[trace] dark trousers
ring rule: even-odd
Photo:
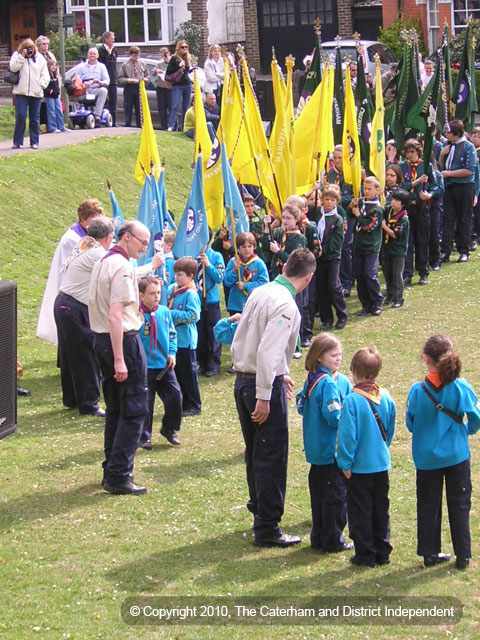
[[[383,299],[377,274],[378,254],[374,253],[364,254],[357,250],[355,250],[353,255],[355,276],[357,280],[357,292],[363,309],[381,308]]]
[[[176,359],[175,374],[182,393],[183,400],[182,405],[183,410],[188,410],[192,409],[197,410],[201,410],[201,400],[198,382],[196,349],[180,348],[177,351]]]
[[[256,540],[278,535],[280,530],[278,525],[283,515],[286,489],[288,449],[287,403],[283,380],[281,376],[274,378],[270,403],[270,413],[266,421],[261,425],[253,422],[251,416],[256,404],[256,383],[254,375],[238,374],[235,382],[234,395],[245,444],[245,456],[247,480],[249,491],[249,500],[247,507],[254,515],[254,531]]]
[[[388,499],[389,484],[388,471],[369,474],[358,474],[352,473],[351,477],[347,482],[347,508],[350,536],[354,542],[355,554],[359,561],[365,564],[373,564],[377,560],[388,558],[392,550],[390,543],[389,498]]]
[[[160,119],[161,127],[163,129],[167,129],[168,125],[168,117],[170,112],[172,99],[171,101],[172,92],[171,89],[161,87],[157,87],[156,90],[158,111]]]
[[[117,84],[110,84],[108,88],[108,108],[112,116],[112,125],[116,127],[117,119]]]
[[[23,145],[26,124],[27,110],[29,118],[29,129],[30,145],[39,144],[40,122],[40,116],[41,98],[22,95],[15,95],[16,117],[13,141],[14,145]]]
[[[471,544],[469,520],[472,487],[470,476],[470,458],[460,463],[452,466],[434,470],[417,470],[416,475],[417,497],[417,554],[421,556],[437,555],[441,550],[441,527],[443,483],[445,478],[447,505],[450,529],[454,552],[458,558],[467,559],[471,557]]]
[[[135,107],[136,127],[141,128],[140,96],[139,85],[135,84],[126,84],[124,87],[124,104],[125,126],[129,127],[131,126],[133,107]]]
[[[315,314],[317,305],[316,301],[317,297],[316,292],[316,281],[315,274],[305,291],[305,296],[303,308],[302,322],[301,339],[303,341],[310,340],[313,334]]]
[[[161,370],[159,369],[148,369],[147,374],[148,396],[148,413],[145,419],[142,433],[140,438],[140,442],[150,441],[152,437],[155,397],[157,393],[164,405],[164,414],[162,420],[162,428],[168,431],[176,431],[180,430],[182,415],[182,393],[176,377],[174,371],[169,368],[159,382],[156,379]]]
[[[343,474],[334,463],[326,465],[311,465],[308,477],[312,515],[312,527],[310,538],[312,548],[329,552],[333,552],[341,549],[345,541],[343,534],[343,530],[347,522],[346,489]]]
[[[349,318],[339,275],[340,271],[340,260],[336,260],[317,260],[316,278],[317,292],[317,298],[319,302],[320,316],[322,323],[333,324],[333,319],[332,305],[336,312],[338,320]]]
[[[452,252],[454,236],[456,238],[457,248],[459,253],[468,255],[471,237],[473,198],[473,184],[454,184],[452,185],[447,185],[444,196],[443,207],[442,252],[448,255]]]
[[[299,331],[300,341],[306,340],[307,338],[310,339],[312,334],[310,332],[310,336],[306,333],[305,320],[306,318],[308,326],[308,293],[306,289],[296,295],[295,300],[298,309],[301,317],[300,327]]]
[[[428,205],[424,204],[422,209],[420,202],[418,204],[409,206],[407,210],[410,223],[407,255],[405,262],[404,276],[411,278],[413,274],[414,253],[415,255],[415,268],[421,276],[427,276],[429,271],[429,249],[430,227],[430,213]]]
[[[147,411],[147,400],[148,396],[146,363],[144,350],[138,335],[124,334],[123,341],[124,360],[128,371],[128,376],[125,382],[119,383],[115,380],[114,356],[109,334],[95,334],[95,348],[103,378],[102,385],[106,407],[105,436],[104,440],[105,460],[103,464],[105,480],[110,484],[117,485],[129,480],[133,472],[134,459]]]
[[[349,291],[352,289],[355,279],[353,263],[354,231],[355,224],[356,220],[347,218],[347,226],[344,238],[344,242],[342,248],[340,271],[340,278],[343,289]]]
[[[480,196],[477,200],[477,204],[473,208],[472,229],[471,234],[473,240],[480,241]]]
[[[100,395],[98,370],[95,358],[94,341],[94,335],[90,328],[89,321],[88,307],[70,296],[59,292],[54,303],[54,315],[58,336],[58,352],[61,376],[62,392],[62,399],[64,406],[72,408],[77,407],[81,414],[89,414],[97,408]]]
[[[387,250],[384,252],[383,263],[383,272],[386,284],[387,292],[387,297],[393,302],[399,302],[403,300],[403,292],[404,286],[403,281],[403,277],[405,261],[405,256],[392,256]]]
[[[214,303],[212,304],[207,304],[202,310],[199,321],[197,323],[198,336],[197,355],[197,359],[199,366],[204,372],[209,371],[219,372],[221,365],[221,351],[222,345],[215,340],[213,329],[215,325],[221,318],[220,307],[220,303]]]
[[[437,264],[440,264],[440,244],[441,232],[442,210],[442,200],[433,197],[430,201],[430,225],[429,248],[429,263],[432,267]]]

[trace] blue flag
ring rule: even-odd
[[[143,223],[150,231],[150,241],[145,253],[140,256],[137,260],[137,265],[142,266],[151,261],[154,254],[163,248],[162,244],[163,236],[163,218],[161,210],[161,197],[154,175],[150,174],[145,176],[145,181],[143,187],[137,212],[137,220]]]
[[[167,204],[165,186],[165,173],[163,169],[160,174],[159,178],[157,182],[158,195],[158,201],[160,204],[160,209],[162,217],[162,226],[164,230],[176,230],[176,226],[167,208]]]
[[[209,243],[209,234],[203,190],[203,181],[202,154],[199,154],[195,167],[190,193],[183,215],[178,225],[175,242],[173,246],[173,254],[177,257],[191,256],[196,259]]]
[[[124,217],[121,211],[113,191],[113,189],[109,189],[112,211],[112,217],[114,221],[115,227],[115,237],[118,242],[118,233],[119,227],[124,223]]]
[[[232,213],[235,227],[235,237],[242,232],[248,232],[250,227],[248,217],[236,182],[227,158],[225,143],[222,143],[222,173],[224,189],[224,199],[226,214],[226,223],[231,237],[233,237],[232,230]]]

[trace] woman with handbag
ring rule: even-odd
[[[192,62],[187,43],[185,40],[180,40],[176,45],[176,49],[174,54],[171,58],[166,71],[165,80],[172,85],[172,99],[167,131],[173,131],[175,128],[180,102],[182,105],[182,112],[180,126],[182,131],[185,114],[189,106],[192,87],[192,83],[188,74],[192,66]]]
[[[23,146],[27,111],[29,116],[29,125],[30,147],[38,150],[40,121],[40,108],[44,90],[50,82],[50,76],[45,58],[37,53],[37,49],[32,39],[26,39],[19,46],[10,59],[9,67],[12,72],[19,72],[19,83],[13,86],[13,94],[15,95],[16,119],[13,141],[13,149],[19,149]]]

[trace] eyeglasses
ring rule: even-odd
[[[136,240],[140,242],[143,248],[147,248],[149,244],[149,241],[142,240],[135,235],[134,233],[130,232],[129,232],[131,236],[133,236]]]
[[[188,49],[188,46],[187,45],[183,45],[179,48],[184,49]]]

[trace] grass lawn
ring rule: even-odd
[[[139,135],[94,140],[84,145],[0,159],[0,272],[3,279],[18,282],[18,352],[26,373],[21,384],[33,392],[30,398],[19,398],[17,433],[0,442],[0,572],[2,588],[0,635],[6,638],[272,638],[478,638],[480,523],[479,503],[474,492],[472,509],[473,563],[466,572],[455,571],[452,563],[424,571],[416,554],[415,475],[403,416],[408,387],[425,374],[419,356],[424,340],[435,331],[450,334],[463,357],[465,378],[480,389],[478,255],[465,265],[449,264],[431,275],[428,287],[413,286],[406,291],[406,305],[398,310],[387,309],[379,318],[353,318],[360,309],[356,296],[348,301],[352,319],[341,334],[345,353],[344,372],[358,346],[376,344],[385,360],[380,380],[396,400],[398,412],[397,432],[392,445],[391,498],[392,565],[368,571],[350,567],[348,554],[316,555],[309,548],[310,507],[300,419],[291,408],[289,478],[283,528],[304,537],[303,545],[287,550],[253,548],[250,516],[245,507],[247,495],[241,435],[232,394],[233,378],[226,373],[231,360],[225,349],[221,377],[201,380],[203,415],[185,419],[180,434],[181,446],[173,449],[156,433],[152,452],[138,451],[135,478],[149,487],[146,497],[110,497],[100,489],[103,436],[102,422],[62,408],[55,347],[35,338],[36,321],[51,258],[61,233],[75,220],[77,204],[85,197],[98,197],[109,209],[106,182],[109,178],[126,217],[135,215],[141,188],[132,180]],[[353,624],[234,626],[129,626],[121,620],[121,603],[126,597],[137,596],[171,596],[174,604],[184,596],[197,596],[197,605],[208,604],[208,596],[306,597],[403,596],[458,596],[464,605],[463,618],[456,626],[441,624],[430,626],[381,626],[372,618],[357,618]],[[158,132],[159,148],[167,163],[166,183],[169,205],[179,220],[190,184],[192,143],[179,135]],[[471,439],[474,489],[480,487],[479,440]],[[304,380],[303,361],[295,361],[291,369],[298,388]],[[452,551],[445,512],[443,552]],[[160,427],[161,405],[157,404],[156,426]]]
[[[2,106],[0,109],[0,141],[9,140],[13,138],[13,134],[15,125],[15,111],[13,106]]]

